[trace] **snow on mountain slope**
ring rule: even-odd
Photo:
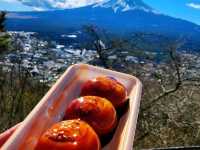
[[[191,37],[197,39],[200,35],[200,26],[190,22],[176,18],[161,14],[157,14],[154,9],[145,4],[142,0],[104,0],[104,2],[98,3],[83,7],[78,8],[57,10],[51,11],[39,12],[35,11],[31,12],[15,12],[9,13],[7,18],[6,25],[7,30],[28,31],[40,32],[45,33],[55,33],[68,34],[68,30],[79,30],[85,25],[92,24],[102,28],[110,32],[118,34],[124,34],[136,32],[147,32],[162,34],[166,35],[180,37],[184,36]],[[56,21],[51,21],[53,17]],[[68,0],[62,0],[65,1],[70,1]]]
[[[31,6],[35,8],[39,8],[45,10],[65,9],[69,9],[81,7],[89,5],[92,5],[99,6],[107,8],[112,7],[115,12],[118,10],[124,11],[138,9],[143,10],[147,12],[151,11],[152,13],[154,10],[152,8],[147,5],[141,0],[41,0],[17,0],[19,1],[23,4],[26,5]]]
[[[118,10],[123,11],[133,10],[137,9],[139,10],[143,10],[147,12],[152,12],[156,11],[154,10],[143,2],[142,0],[110,0],[108,1],[99,3],[95,6],[99,6],[107,8],[111,7],[116,13]]]

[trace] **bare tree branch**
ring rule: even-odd
[[[176,44],[170,45],[169,50],[169,55],[172,63],[175,69],[176,78],[176,82],[174,87],[172,89],[166,90],[164,86],[165,85],[161,85],[162,90],[163,92],[156,97],[152,99],[148,105],[143,108],[142,107],[142,111],[146,111],[152,107],[155,103],[159,101],[164,97],[170,95],[172,93],[176,92],[181,87],[182,83],[182,81],[180,71],[180,67],[181,67],[178,61],[178,59],[176,51],[179,45],[179,44],[174,43]]]

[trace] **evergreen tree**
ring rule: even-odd
[[[7,49],[8,51],[9,41],[9,36],[6,32],[5,29],[5,25],[4,25],[6,18],[6,12],[2,11],[1,13],[0,11],[0,55],[3,51],[4,53]]]
[[[2,11],[1,13],[0,11],[0,32],[4,32],[5,31],[4,26],[5,19],[6,15],[6,13]]]

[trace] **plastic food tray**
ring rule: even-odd
[[[117,128],[111,141],[101,149],[106,150],[131,150],[133,146],[133,142],[134,138],[138,115],[141,97],[142,85],[140,81],[135,77],[130,75],[109,70],[85,64],[77,64],[70,66],[67,70],[60,78],[56,83],[47,93],[43,98],[32,111],[23,122],[23,123],[15,132],[3,146],[1,150],[33,150],[37,143],[38,138],[40,137],[43,132],[53,124],[62,120],[66,108],[70,101],[79,96],[82,84],[87,80],[94,78],[100,75],[112,76],[121,82],[127,89],[129,100],[129,110],[121,118]]]

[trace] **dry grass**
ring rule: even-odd
[[[4,71],[5,67],[0,67],[0,120],[0,131],[3,131],[8,128],[23,120],[26,116],[38,102],[41,98],[46,92],[48,88],[47,86],[40,83],[36,80],[33,79],[26,71],[22,70],[22,68],[11,67],[5,68],[10,70]]]
[[[183,146],[200,145],[200,140],[199,142],[200,134],[200,93],[199,88],[192,86],[183,86],[176,92],[172,94],[162,98],[159,102],[155,103],[151,108],[145,111],[140,111],[137,127],[136,134],[136,139],[134,145],[135,149],[150,148],[166,147],[177,146]],[[142,99],[142,103],[141,108],[150,100],[148,94],[144,94]]]

